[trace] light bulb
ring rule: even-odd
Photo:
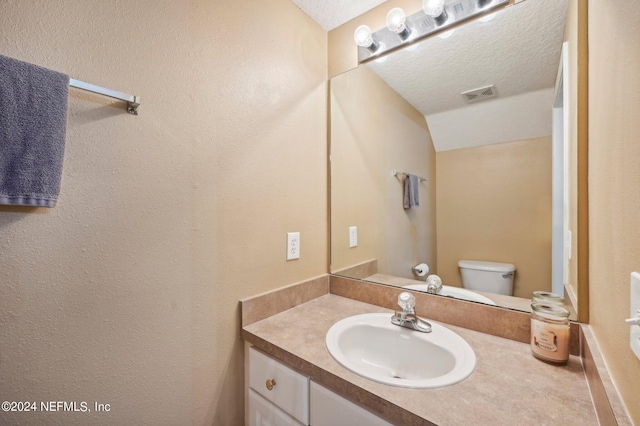
[[[371,53],[375,53],[379,48],[380,44],[375,41],[371,29],[365,25],[361,25],[355,30],[354,35],[354,39],[357,45],[363,47],[367,48]]]
[[[404,11],[400,8],[392,8],[388,13],[386,17],[386,25],[389,30],[396,33],[402,33],[406,28],[405,21],[406,23],[406,15]]]
[[[354,38],[355,42],[358,46],[365,47],[370,47],[373,43],[372,30],[366,25],[361,25],[354,31]]]
[[[403,41],[407,39],[411,34],[411,29],[406,26],[406,15],[404,11],[400,8],[394,8],[387,13],[386,21],[386,25],[389,30],[398,34]]]
[[[436,18],[443,14],[444,10],[444,4],[445,0],[423,0],[422,5],[424,13],[431,17]]]

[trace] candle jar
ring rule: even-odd
[[[568,361],[569,355],[569,340],[570,330],[568,318],[570,314],[568,310],[558,305],[550,303],[533,303],[531,306],[532,311],[531,324],[531,350],[533,355],[537,358],[550,363],[559,364],[564,364]]]
[[[541,303],[554,304],[562,306],[564,305],[565,299],[564,297],[554,293],[543,291],[534,291],[532,294],[532,299],[533,303]]]

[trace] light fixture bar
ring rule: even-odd
[[[379,30],[372,34],[372,38],[380,46],[375,50],[360,46],[358,48],[358,62],[363,63],[376,59],[385,54],[405,47],[429,36],[443,31],[447,28],[474,17],[488,14],[489,11],[509,5],[510,0],[445,0],[444,13],[440,16],[435,18],[427,15],[421,10],[411,15],[406,18],[406,25],[411,31],[410,35],[404,39],[386,28]],[[454,19],[446,18],[453,16]]]

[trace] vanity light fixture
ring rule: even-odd
[[[370,60],[376,60],[393,51],[401,49],[412,50],[417,47],[419,41],[432,35],[447,38],[453,34],[454,28],[457,24],[478,17],[488,15],[509,5],[511,0],[422,0],[422,9],[408,16],[401,8],[394,8],[389,11],[386,17],[386,26],[374,32],[367,25],[361,25],[354,31],[354,39],[358,47],[358,63],[364,63]]]
[[[354,39],[357,45],[368,49],[372,53],[376,52],[380,46],[374,39],[371,29],[366,25],[361,25],[357,27],[354,33]]]
[[[389,30],[393,32],[398,34],[400,38],[404,41],[410,36],[412,31],[406,24],[406,15],[403,9],[396,7],[389,11],[386,17],[386,25]]]

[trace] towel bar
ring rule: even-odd
[[[137,110],[140,104],[140,97],[120,92],[81,81],[70,78],[69,85],[73,87],[109,97],[124,101],[127,103],[127,111],[131,114],[138,115]]]

